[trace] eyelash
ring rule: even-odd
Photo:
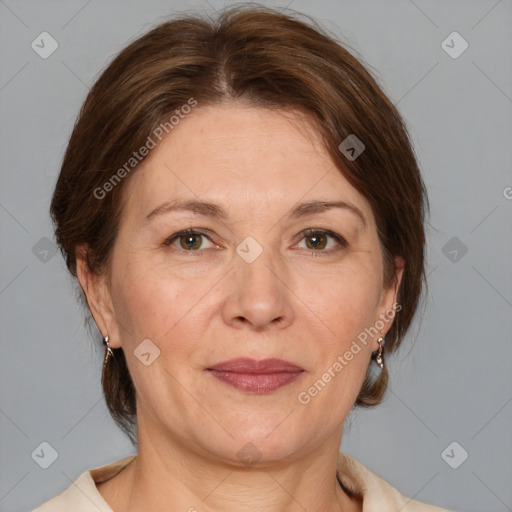
[[[301,233],[300,243],[306,237],[320,234],[321,235],[330,237],[337,241],[340,246],[336,248],[327,250],[308,250],[311,256],[315,257],[332,254],[344,248],[348,245],[345,239],[340,235],[329,230],[319,229],[307,229]],[[163,244],[165,246],[172,246],[173,242],[181,237],[188,235],[200,235],[210,239],[207,234],[195,229],[190,228],[174,234],[165,240]],[[203,256],[204,250],[187,250],[179,248],[173,248],[182,253],[187,253],[187,255],[199,256]]]

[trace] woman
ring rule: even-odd
[[[227,9],[213,22],[190,16],[163,23],[125,48],[100,76],[85,101],[68,146],[51,205],[56,235],[70,272],[76,277],[106,347],[102,381],[107,405],[115,421],[138,447],[138,454],[84,473],[64,492],[35,510],[41,512],[66,510],[131,512],[168,510],[209,511],[440,511],[444,509],[410,500],[352,458],[339,452],[345,420],[353,406],[375,406],[383,399],[388,379],[385,355],[397,349],[414,317],[424,280],[424,186],[401,117],[363,66],[346,50],[312,23],[264,7]]]

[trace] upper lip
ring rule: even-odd
[[[285,372],[296,372],[303,371],[303,368],[284,360],[275,358],[270,358],[261,360],[257,360],[249,358],[236,358],[216,364],[208,368],[208,370],[227,371],[239,373],[266,374]]]

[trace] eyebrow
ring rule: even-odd
[[[158,216],[172,212],[192,212],[205,217],[209,217],[224,220],[228,219],[228,215],[225,209],[216,204],[208,202],[196,200],[187,200],[183,201],[165,202],[154,209],[145,217],[148,222]],[[293,207],[291,211],[287,214],[288,218],[295,219],[318,214],[325,212],[334,208],[339,208],[350,211],[357,216],[364,226],[366,226],[366,218],[360,209],[352,203],[345,201],[311,201],[309,202],[303,202]]]

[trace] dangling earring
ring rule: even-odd
[[[105,368],[106,365],[109,357],[111,354],[113,358],[114,356],[113,352],[109,345],[109,337],[108,335],[103,338],[103,344],[107,347],[106,350],[103,367]]]
[[[383,348],[385,341],[384,337],[379,337],[378,339],[379,347],[378,352],[375,358],[377,364],[380,366],[381,370],[384,369],[383,352]]]

